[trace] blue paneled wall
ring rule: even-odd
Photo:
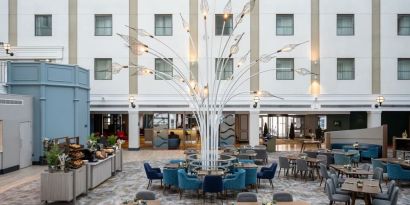
[[[43,155],[42,142],[43,138],[57,138],[67,136],[80,136],[80,143],[84,144],[89,133],[89,75],[89,71],[77,66],[46,63],[26,62],[9,62],[8,67],[8,92],[14,94],[33,95],[33,151],[34,149],[33,161],[39,161],[39,157]]]

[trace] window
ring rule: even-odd
[[[355,78],[355,67],[354,65],[355,63],[353,58],[338,58],[337,61],[337,80],[354,80]]]
[[[410,58],[399,58],[398,61],[398,80],[410,80]]]
[[[223,28],[224,20],[224,14],[215,14],[215,35],[217,36],[221,36],[222,32],[223,29],[223,34],[224,36],[228,36],[232,33],[233,29],[233,15],[231,14],[229,14],[225,21],[225,24],[224,29]]]
[[[112,36],[112,15],[95,15],[95,36]]]
[[[277,14],[276,17],[276,35],[279,36],[289,36],[294,34],[294,19],[293,14]]]
[[[292,58],[277,58],[276,63],[276,80],[293,80],[294,78],[294,59]]]
[[[172,65],[173,63],[173,59],[171,58],[164,59],[160,58],[155,58],[155,71],[159,71],[155,73],[155,80],[171,80],[173,75],[173,69]]]
[[[398,35],[410,35],[410,14],[399,14],[398,17]]]
[[[158,36],[172,36],[172,14],[155,14],[155,35]]]
[[[233,58],[217,58],[215,59],[215,63],[216,79],[219,80],[230,80],[233,74]]]
[[[112,59],[110,58],[96,58],[94,61],[94,79],[97,80],[111,80],[112,78]]]
[[[350,36],[354,35],[354,15],[352,14],[337,14],[337,35],[340,36]]]
[[[52,16],[50,15],[35,15],[35,36],[51,36],[52,34]]]

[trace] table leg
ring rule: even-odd
[[[352,192],[352,205],[355,205],[356,193],[357,192]]]
[[[306,144],[302,143],[301,149],[300,151],[301,153],[304,149],[304,145]]]

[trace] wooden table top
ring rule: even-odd
[[[373,175],[373,172],[371,171],[361,169],[357,168],[354,169],[356,170],[355,172],[353,167],[351,170],[350,170],[344,167],[344,165],[339,165],[331,164],[330,167],[336,170],[348,175]]]
[[[235,167],[238,168],[245,168],[243,169],[250,168],[257,168],[258,166],[256,164],[252,163],[242,163],[240,164],[236,164]]]
[[[388,163],[392,163],[399,164],[404,167],[410,167],[410,161],[403,160],[399,160],[396,158],[379,158],[379,160],[381,160],[383,162]]]
[[[277,202],[276,205],[311,205],[307,202],[303,201],[295,201],[291,202]],[[261,205],[264,203],[260,202],[236,202],[236,205]]]
[[[308,157],[304,160],[308,161],[306,162],[317,163],[321,162],[321,160],[316,158]],[[290,160],[294,160],[301,159],[299,156],[295,155],[291,155],[287,156],[287,159]]]
[[[344,190],[352,192],[363,193],[372,194],[376,194],[381,192],[379,185],[379,181],[378,180],[366,179],[348,178],[347,177],[345,181],[342,185],[341,189]],[[360,180],[363,182],[363,187],[359,188],[357,186],[357,181]]]
[[[218,176],[222,176],[226,173],[224,171],[220,170],[213,170],[209,172],[210,171],[204,170],[199,170],[197,173],[198,176],[204,176],[209,175]]]

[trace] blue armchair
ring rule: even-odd
[[[170,189],[172,185],[173,186],[178,187],[178,170],[176,169],[164,169],[163,171],[164,189],[164,191],[166,187],[169,186]]]
[[[274,177],[276,172],[277,166],[277,162],[273,162],[271,166],[269,167],[262,167],[260,172],[257,173],[258,186],[259,184],[260,186],[260,180],[263,179],[268,179],[273,189],[273,184],[272,180]]]
[[[144,163],[144,168],[146,173],[147,179],[148,177],[149,181],[147,188],[147,190],[152,183],[152,180],[160,180],[161,182],[161,188],[162,186],[163,172],[162,174],[160,168],[152,168],[149,163]]]
[[[361,153],[361,157],[364,158],[370,159],[377,158],[378,158],[379,154],[379,147],[375,146],[369,146],[367,150],[363,150]]]
[[[389,163],[387,164],[387,168],[388,178],[391,180],[396,180],[400,186],[400,181],[410,181],[410,170],[406,170],[402,168],[399,164],[395,164]]]
[[[203,189],[203,195],[205,201],[205,199],[206,193],[222,193],[223,191],[223,183],[222,178],[223,177],[219,176],[208,175],[204,177],[203,186],[202,191]]]
[[[239,170],[232,175],[228,175],[223,181],[223,187],[225,191],[226,194],[227,190],[238,190],[240,191],[245,189],[245,170],[243,169],[237,169]]]
[[[245,185],[247,186],[251,186],[251,187],[255,186],[257,192],[257,168],[248,168],[244,170],[246,171],[245,178]]]
[[[184,169],[179,169],[178,172],[178,185],[180,193],[180,198],[182,198],[183,191],[186,190],[196,190],[199,198],[199,189],[201,188],[202,184],[202,183],[197,177],[193,176],[188,176]]]

